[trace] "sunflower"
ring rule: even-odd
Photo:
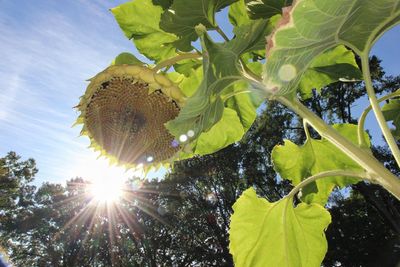
[[[158,74],[145,66],[131,65],[115,65],[109,67],[91,79],[86,91],[77,107],[81,113],[76,123],[83,123],[82,133],[88,136],[91,141],[91,146],[113,160],[128,166],[136,166],[140,164],[155,164],[170,161],[180,151],[181,147],[163,125],[177,116],[184,101],[184,96],[178,87],[162,74]]]

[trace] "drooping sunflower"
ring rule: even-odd
[[[184,101],[184,96],[179,87],[162,74],[157,73],[145,66],[133,65],[115,65],[109,67],[91,79],[86,91],[77,107],[81,113],[77,122],[83,124],[82,134],[87,135],[91,141],[91,146],[112,160],[127,166],[136,166],[140,164],[155,164],[171,161],[181,148],[179,144],[163,125],[177,116]]]

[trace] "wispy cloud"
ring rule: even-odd
[[[70,178],[71,172],[66,169],[95,159],[95,153],[87,149],[88,143],[87,138],[78,138],[80,128],[70,128],[78,114],[72,108],[78,101],[79,96],[83,94],[88,82],[84,81],[106,67],[117,54],[131,49],[131,42],[126,40],[118,28],[107,8],[103,10],[104,6],[100,1],[72,1],[63,3],[62,8],[58,5],[53,5],[46,1],[26,1],[23,10],[20,3],[13,3],[13,1],[0,2],[0,74],[0,153],[4,155],[9,150],[14,150],[26,157],[33,157],[37,160],[40,170],[39,181],[47,180],[60,181]]]

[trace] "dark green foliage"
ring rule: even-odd
[[[400,243],[399,232],[394,231],[391,227],[371,203],[365,201],[363,197],[357,191],[349,198],[340,194],[334,195],[330,211],[332,218],[332,223],[327,231],[329,249],[324,261],[324,266],[366,266],[396,266],[400,261]],[[396,206],[397,216],[400,209],[400,204],[385,192],[385,198],[391,198],[392,205]],[[371,191],[375,188],[367,188]],[[382,204],[386,200],[381,200]]]

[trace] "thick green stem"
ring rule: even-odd
[[[171,58],[161,62],[154,67],[153,70],[156,72],[164,68],[172,65],[182,60],[189,59],[196,59],[201,57],[202,55],[198,53],[183,53]]]
[[[388,170],[375,158],[369,153],[357,146],[341,135],[334,129],[328,125],[320,118],[297,100],[290,100],[285,97],[280,96],[280,97],[275,98],[280,102],[290,108],[309,123],[319,134],[341,150],[368,172],[371,179],[382,186],[400,200],[400,179]]]
[[[294,187],[289,193],[286,197],[293,197],[296,193],[300,191],[300,189],[309,184],[321,178],[336,176],[340,176],[357,177],[357,178],[370,180],[369,176],[368,178],[368,173],[364,172],[358,172],[342,170],[333,170],[329,171],[325,171],[309,177],[305,179]]]
[[[400,151],[394,138],[388,126],[381,110],[373,88],[372,82],[370,74],[369,61],[368,54],[361,55],[362,70],[367,92],[370,100],[371,105],[379,125],[386,140],[390,149],[391,150],[396,161],[398,166],[400,167]]]
[[[372,107],[370,104],[363,112],[360,117],[359,119],[358,128],[358,135],[359,145],[362,147],[366,147],[367,145],[365,138],[364,131],[364,126],[366,118],[369,112],[372,108]],[[380,103],[387,100],[395,97],[400,96],[400,88],[399,90],[384,96],[378,99],[377,100],[378,103]]]

